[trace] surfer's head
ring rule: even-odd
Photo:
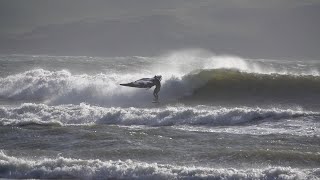
[[[162,76],[160,75],[155,75],[154,78],[159,80],[160,82],[162,80]]]

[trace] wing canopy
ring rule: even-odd
[[[141,78],[143,79],[136,80],[136,81],[124,84],[121,84],[119,85],[126,86],[140,88],[151,88],[153,85],[154,87],[153,78]]]

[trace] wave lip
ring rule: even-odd
[[[308,169],[302,169],[286,167],[269,167],[258,169],[239,169],[229,168],[227,169],[221,168],[186,166],[179,166],[168,164],[149,163],[130,160],[120,161],[122,160],[114,161],[104,161],[97,159],[92,160],[76,159],[60,157],[54,158],[30,159],[19,158],[7,155],[2,151],[0,151],[0,177],[5,178],[61,178],[100,179],[112,178],[127,179],[186,179],[197,179],[201,178],[218,179],[314,179],[319,178],[320,172],[320,168]]]
[[[50,124],[65,125],[82,125],[103,124],[126,125],[166,126],[183,125],[208,126],[237,125],[247,123],[256,122],[264,120],[272,120],[310,116],[320,116],[318,112],[288,109],[271,108],[271,109],[254,108],[246,107],[230,108],[206,106],[197,106],[193,107],[183,106],[169,106],[157,108],[136,108],[132,107],[128,108],[114,107],[109,108],[105,107],[92,106],[87,104],[82,103],[79,105],[68,105],[50,106],[42,104],[25,103],[18,107],[0,107],[0,124],[16,126],[32,124],[46,125]]]

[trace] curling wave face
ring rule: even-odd
[[[243,103],[241,104],[249,103],[259,105],[259,104],[288,103],[305,105],[318,104],[317,100],[320,98],[320,76],[304,75],[292,75],[270,74],[261,74],[241,72],[237,70],[221,69],[217,69],[215,70],[204,70],[196,74],[187,75],[183,80],[191,84],[195,82],[205,82],[204,84],[194,87],[193,90],[192,95],[185,98],[191,101],[204,102],[216,102],[223,103],[227,102],[232,103]]]

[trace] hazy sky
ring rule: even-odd
[[[227,53],[251,57],[282,57],[315,58],[320,59],[320,22],[320,1],[314,0],[186,0],[89,0],[0,0],[0,37],[5,38],[1,44],[2,51],[29,53],[41,53],[38,47],[42,47],[43,53],[80,53],[96,54],[126,55],[130,54],[141,55],[156,54],[156,50],[163,51],[172,49],[195,48],[203,48],[219,53]],[[89,42],[87,46],[80,46],[76,44]],[[18,34],[24,34],[22,39]],[[66,46],[64,40],[69,40]],[[27,41],[25,36],[29,36]],[[62,44],[64,48],[60,48]]]

